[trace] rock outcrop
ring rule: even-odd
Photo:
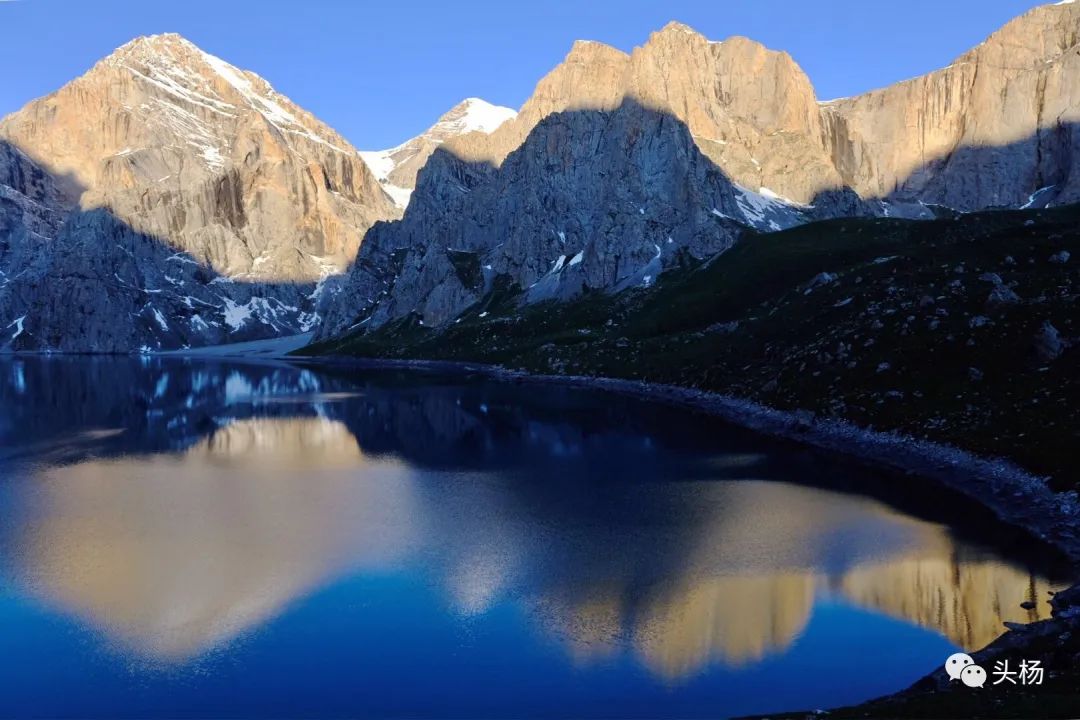
[[[684,124],[670,115],[627,101],[613,110],[564,111],[546,116],[498,167],[484,162],[469,162],[444,149],[437,150],[422,171],[410,206],[400,222],[378,224],[368,233],[349,279],[320,329],[324,338],[363,324],[370,328],[411,317],[428,328],[449,322],[496,288],[519,289],[528,301],[567,298],[588,290],[607,290],[650,285],[663,270],[690,258],[704,259],[729,247],[747,225],[786,226],[802,221],[800,209],[735,186],[701,153]]]
[[[376,221],[400,214],[353,148],[335,132],[273,90],[264,80],[207,54],[177,35],[137,38],[94,66],[88,73],[0,122],[1,222],[19,228],[5,232],[6,282],[0,293],[0,324],[23,318],[19,335],[0,329],[0,346],[11,349],[123,351],[170,348],[300,331],[313,324],[321,281],[344,270],[354,257],[365,231]],[[33,259],[15,268],[16,257]]]
[[[541,80],[517,116],[489,135],[471,134],[450,141],[447,146],[464,159],[497,164],[523,141],[540,120],[553,113],[568,110],[613,110],[629,99],[654,111],[670,114],[686,124],[698,147],[738,185],[758,192],[762,188],[797,202],[809,202],[824,189],[838,189],[844,184],[834,168],[823,136],[820,113],[811,83],[791,57],[739,36],[715,43],[682,24],[670,23],[629,54],[599,42],[577,41],[564,61]]]
[[[1080,201],[1080,176],[1077,172],[1078,122],[1080,118],[1080,89],[1075,80],[1080,72],[1080,4],[1068,2],[1038,7],[1012,21],[944,69],[859,96],[826,103],[822,106],[823,124],[834,163],[845,184],[864,196],[934,203],[965,211],[994,207],[1036,207]]]

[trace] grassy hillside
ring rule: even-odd
[[[878,429],[895,430],[952,444],[989,456],[1006,456],[1034,472],[1050,475],[1057,489],[1073,488],[1080,480],[1075,464],[1080,443],[1080,314],[1080,207],[1048,210],[982,213],[927,222],[880,219],[833,220],[766,235],[749,232],[735,248],[703,265],[690,262],[663,275],[656,286],[614,295],[589,295],[569,303],[521,306],[515,288],[502,288],[446,329],[431,331],[413,319],[311,348],[307,352],[398,358],[469,360],[538,372],[623,377],[683,385],[745,397],[782,409],[801,409]]]

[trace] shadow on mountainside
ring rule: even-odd
[[[1072,125],[1062,125],[1004,147],[962,148],[917,170],[884,199],[860,199],[849,189],[822,192],[810,207],[787,205],[773,197],[743,192],[699,150],[682,121],[629,100],[613,112],[576,110],[546,116],[500,166],[463,161],[443,147],[421,171],[416,192],[403,222],[381,223],[370,231],[349,275],[367,278],[332,305],[323,337],[356,326],[377,303],[398,319],[424,304],[439,325],[500,288],[528,292],[528,300],[566,299],[595,290],[621,290],[655,280],[658,271],[700,262],[729,247],[749,226],[758,231],[776,230],[826,217],[908,213],[927,218],[943,210],[928,210],[920,201],[956,206],[957,193],[1006,204],[1029,199],[1033,207],[1072,197]],[[141,234],[104,208],[55,212],[82,191],[70,177],[51,176],[12,146],[0,142],[0,157],[21,156],[6,181],[0,167],[0,184],[16,189],[0,195],[0,351],[124,352],[174,349],[303,333],[318,322],[324,284],[256,281],[222,276],[202,261],[172,247],[168,239]],[[225,226],[244,222],[224,174],[214,195],[213,220]],[[393,291],[403,276],[413,307],[404,307]],[[479,256],[498,247],[505,262],[483,263]],[[1017,179],[1008,189],[995,189],[987,177]],[[617,118],[637,114],[638,122],[619,124]],[[336,291],[340,279],[334,276],[324,287]]]
[[[1039,208],[1080,198],[1072,170],[1074,124],[1064,124],[1004,146],[961,147],[916,169],[885,196],[860,198],[850,187],[824,190],[808,205],[793,204],[768,192],[742,188],[698,149],[685,124],[670,114],[627,99],[615,110],[573,110],[546,115],[499,165],[465,158],[484,153],[440,147],[418,174],[416,190],[402,220],[376,225],[366,236],[339,301],[332,306],[316,337],[319,341],[409,318],[423,327],[442,326],[496,294],[517,294],[524,303],[622,290],[654,282],[660,272],[704,262],[729,248],[745,233],[771,232],[834,217],[896,217],[925,220],[955,218],[967,211],[1016,207]],[[853,165],[857,158],[837,158],[837,165]]]
[[[1080,179],[1077,175],[1078,149],[1080,145],[1080,124],[1073,122],[1059,122],[1052,126],[1039,129],[1029,136],[1002,145],[959,145],[947,153],[929,160],[909,173],[892,191],[882,198],[887,202],[919,202],[963,212],[999,209],[1036,208],[1080,202]]]
[[[53,177],[12,145],[0,142],[0,159],[8,158],[7,172],[0,171],[0,185],[6,186],[0,196],[0,352],[39,351],[120,353],[165,350],[251,340],[305,332],[316,322],[321,283],[252,281],[224,276],[188,253],[174,248],[167,239],[148,235],[133,228],[106,208],[81,209],[76,201],[82,191],[70,177]],[[214,219],[225,225],[245,222],[231,193],[224,191],[215,194]]]
[[[530,301],[573,298],[585,292],[618,290],[652,282],[664,269],[706,259],[731,246],[746,228],[779,229],[808,221],[817,212],[740,188],[698,149],[685,125],[673,116],[628,100],[613,111],[575,110],[547,115],[497,168],[487,161],[470,162],[444,147],[435,151],[418,175],[416,189],[401,221],[376,225],[365,237],[340,304],[327,317],[320,335],[324,338],[367,321],[376,326],[414,314],[426,327],[444,325],[497,288],[517,288]],[[830,207],[845,214],[863,212],[850,192],[829,196]]]

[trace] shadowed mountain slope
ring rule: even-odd
[[[413,315],[424,326],[443,326],[495,291],[518,287],[527,302],[575,297],[584,292],[651,285],[662,271],[689,261],[699,261],[727,249],[747,226],[770,231],[804,222],[813,211],[735,186],[699,149],[682,121],[629,100],[610,111],[567,111],[549,115],[532,130],[525,142],[499,165],[464,161],[448,149],[437,150],[420,174],[416,192],[402,221],[377,225],[367,237],[347,282],[328,311],[318,335],[323,338],[362,326],[372,328]],[[832,204],[848,203],[850,212],[859,212],[854,195],[837,195]]]

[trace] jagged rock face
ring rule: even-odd
[[[415,313],[425,325],[443,325],[486,294],[496,281],[520,287],[529,301],[569,297],[586,289],[618,290],[652,280],[683,252],[699,259],[729,247],[744,226],[768,232],[816,217],[868,212],[853,194],[845,194],[825,148],[819,111],[809,81],[791,58],[739,37],[717,44],[674,22],[629,55],[599,43],[576,42],[565,62],[543,79],[518,115],[491,132],[449,136],[421,173],[422,179],[400,226],[378,226],[370,233],[337,305],[331,308],[318,335],[326,338],[363,322],[368,329]],[[799,197],[816,200],[814,209],[798,203]]]
[[[760,193],[762,188],[799,203],[826,202],[819,215],[834,215],[846,208],[828,207],[828,198],[845,189],[889,205],[878,211],[920,217],[921,203],[938,204],[965,211],[995,207],[1018,207],[1033,201],[1039,204],[1080,201],[1080,179],[1074,171],[1074,138],[1080,114],[1080,90],[1072,80],[1080,69],[1080,3],[1040,6],[1013,21],[945,69],[860,96],[819,103],[808,78],[790,56],[737,36],[713,43],[684,25],[671,23],[629,54],[596,42],[577,42],[564,61],[542,80],[517,117],[490,135],[466,135],[447,144],[464,159],[500,163],[547,114],[569,109],[612,109],[628,97],[649,108],[670,113],[685,123],[702,151],[737,184]]]
[[[451,141],[448,146],[465,159],[498,163],[521,142],[544,116],[565,110],[612,110],[628,99],[656,111],[669,113],[686,124],[701,150],[737,184],[756,192],[762,188],[798,202],[810,202],[821,191],[840,188],[842,183],[832,164],[822,136],[820,114],[810,81],[788,54],[775,52],[743,37],[713,43],[684,25],[671,23],[629,54],[596,42],[576,42],[564,62],[542,79],[516,119],[505,124],[489,136],[468,135]]]
[[[265,81],[207,54],[177,35],[136,39],[96,65],[88,73],[51,95],[34,102],[0,123],[0,137],[24,152],[55,175],[68,177],[84,189],[80,206],[85,210],[104,207],[138,231],[154,236],[218,273],[264,280],[313,281],[322,276],[324,265],[341,268],[351,262],[365,230],[377,220],[396,216],[392,205],[351,146],[335,132],[273,90]]]
[[[479,98],[467,98],[440,117],[434,125],[422,134],[388,150],[360,152],[363,158],[387,192],[401,209],[407,206],[412,191],[415,187],[417,174],[437,148],[450,139],[473,131],[487,135],[518,114],[510,108],[493,105]]]
[[[412,315],[426,326],[444,325],[497,286],[520,287],[528,301],[569,297],[588,289],[618,289],[651,283],[661,271],[687,256],[704,258],[730,247],[751,215],[766,223],[799,222],[782,212],[791,210],[774,200],[737,189],[699,150],[684,125],[670,116],[627,101],[612,111],[581,110],[550,114],[500,166],[468,162],[443,149],[436,152],[420,174],[417,190],[402,222],[378,224],[367,237],[341,296],[344,300],[331,309],[319,333],[325,338],[359,324],[374,327]]]
[[[9,145],[0,142],[0,293],[11,280],[14,273],[30,264],[40,253],[34,252],[39,244],[47,244],[57,233],[63,221],[64,210],[70,203],[52,177],[22,153]]]
[[[756,191],[764,187],[780,195],[802,203],[812,203],[820,193],[842,187],[842,180],[833,167],[821,139],[820,115],[811,82],[788,54],[772,51],[746,38],[736,37],[713,43],[682,25],[670,25],[631,54],[632,95],[648,106],[669,112],[685,122],[702,150],[739,185]]]
[[[0,291],[0,323],[23,317],[20,336],[0,330],[0,348],[114,351],[173,348],[301,331],[315,322],[316,289],[327,276],[342,272],[353,259],[365,232],[375,221],[400,214],[353,148],[332,130],[276,92],[264,80],[205,53],[178,35],[139,38],[98,63],[85,75],[0,122],[0,183],[4,197],[25,197],[49,209],[43,216],[66,218],[43,227],[26,212],[0,207],[4,221],[26,228],[19,237],[5,233],[8,244],[35,258],[33,266]],[[28,163],[73,204],[21,194],[17,181]]]
[[[158,241],[135,231],[104,209],[71,213],[46,252],[8,270],[10,281],[0,288],[0,308],[12,321],[0,330],[0,350],[123,353],[188,347],[300,333],[309,330],[318,319],[315,310],[321,285],[317,283],[282,283],[232,282],[207,270],[184,254],[163,249]]]
[[[920,200],[966,211],[1001,206],[1061,204],[1080,200],[1080,183],[1076,171],[1077,123],[1080,118],[1080,86],[1074,81],[1080,71],[1080,55],[1076,51],[1080,30],[1080,4],[1061,3],[1039,7],[1012,21],[944,69],[879,90],[823,105],[823,117],[835,163],[846,184],[862,195]]]

